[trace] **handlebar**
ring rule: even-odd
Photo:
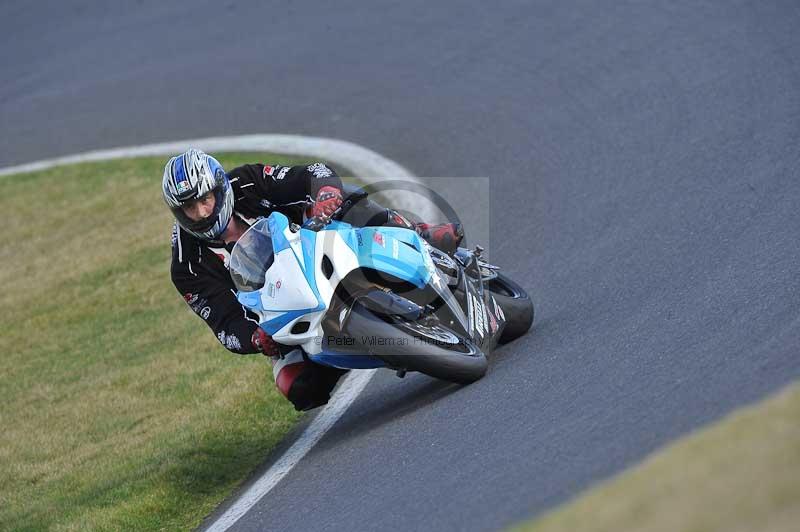
[[[325,217],[311,217],[304,222],[301,227],[312,231],[317,232],[322,229],[329,223],[330,219]]]

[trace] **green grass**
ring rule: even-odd
[[[743,531],[786,532],[798,530],[800,519],[800,383],[796,383],[780,393],[758,404],[735,412],[714,425],[686,437],[653,454],[641,464],[604,483],[542,518],[520,526],[514,530],[548,532],[601,532],[653,531],[666,532]]]
[[[160,196],[160,181],[166,157],[155,157],[66,166],[40,172],[1,178],[0,210],[6,223],[0,254],[0,314],[2,318],[0,378],[0,530],[168,530],[193,528],[240,483],[300,417],[274,388],[270,367],[265,357],[233,355],[221,347],[205,324],[191,312],[169,280],[171,217]],[[218,155],[225,168],[252,161],[292,164],[301,161],[280,156],[241,153]]]

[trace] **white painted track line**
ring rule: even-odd
[[[205,530],[209,532],[222,532],[228,529],[254,506],[282,479],[290,472],[293,468],[314,446],[344,413],[370,381],[376,370],[357,370],[350,373],[337,390],[334,396],[303,433],[283,455],[249,488],[244,492],[230,508]]]

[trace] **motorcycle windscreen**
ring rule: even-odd
[[[231,254],[230,267],[230,273],[236,289],[241,292],[251,292],[259,290],[264,286],[266,272],[274,261],[274,249],[266,218],[260,220],[248,229],[237,242]]]

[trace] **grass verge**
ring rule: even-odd
[[[736,411],[716,424],[684,438],[656,453],[634,468],[603,484],[540,519],[517,527],[518,531],[558,532],[567,531],[713,531],[795,531],[800,521],[800,383],[795,383],[776,395],[756,405]]]
[[[0,211],[6,220],[3,246],[0,251],[0,312],[2,316],[0,378],[0,530],[169,530],[193,528],[251,472],[300,417],[273,387],[270,366],[262,356],[234,356],[222,348],[202,321],[190,311],[169,280],[171,217],[159,194],[165,156],[72,165],[29,174],[1,177]],[[255,161],[298,165],[302,160],[260,153],[216,154],[225,168]]]

